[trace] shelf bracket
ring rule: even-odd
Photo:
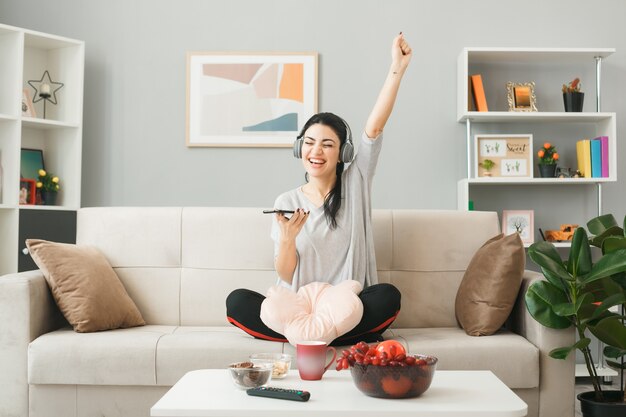
[[[467,179],[471,178],[471,122],[469,118],[467,118],[466,121],[466,131],[467,153]]]
[[[597,56],[593,58],[595,58],[596,66],[596,112],[600,112],[601,110],[601,68],[602,58],[601,56]]]

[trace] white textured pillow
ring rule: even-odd
[[[362,289],[359,282],[350,279],[334,286],[327,283],[316,282],[303,286],[296,293],[289,289],[281,286],[273,286],[268,290],[267,297],[262,303],[260,316],[262,321],[271,329],[285,336],[294,347],[299,341],[323,341],[328,344],[338,337],[352,330],[361,320],[363,313],[363,305],[358,296]]]

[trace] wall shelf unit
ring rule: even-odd
[[[18,261],[25,243],[20,241],[20,236],[45,238],[54,232],[52,227],[46,236],[39,233],[40,229],[32,228],[27,232],[29,225],[38,222],[55,224],[58,217],[69,217],[63,213],[74,211],[80,207],[81,190],[82,136],[84,65],[84,42],[76,40],[0,24],[0,228],[0,275],[18,271]],[[21,175],[21,148],[42,149],[46,170],[58,176],[62,182],[56,206],[19,205],[19,186]],[[44,71],[48,71],[52,80],[62,82],[63,86],[56,94],[57,104],[46,103],[46,119],[43,118],[43,100],[33,104],[35,117],[25,115],[22,111],[23,91],[27,91],[31,101],[35,92],[27,81],[42,79]],[[29,213],[29,222],[20,221],[25,213]],[[67,228],[65,224],[58,224],[56,229]]]
[[[463,49],[458,57],[457,74],[457,121],[465,125],[467,168],[466,176],[457,183],[457,209],[468,210],[474,193],[479,189],[481,197],[502,190],[508,191],[524,185],[528,195],[528,187],[543,186],[583,193],[590,199],[595,201],[595,214],[602,214],[602,184],[617,181],[617,150],[616,113],[601,111],[601,63],[616,51],[612,48],[504,48],[472,47]],[[474,168],[477,156],[474,149],[474,138],[475,134],[533,134],[533,147],[531,154],[534,167],[531,178],[479,177]],[[562,157],[558,164],[573,169],[577,169],[576,142],[585,138],[592,139],[599,136],[609,136],[609,176],[604,178],[540,178],[536,164],[536,152],[545,141],[555,145]],[[535,82],[538,112],[509,111],[506,87],[508,81],[519,83]],[[585,94],[585,105],[582,113],[564,112],[561,85],[577,77],[582,80]],[[470,88],[469,75],[481,74],[489,111],[482,112],[474,111],[470,99]],[[533,209],[539,204],[531,198],[524,198],[525,207],[482,206],[475,201],[474,207],[481,210]],[[565,184],[572,187],[558,187]]]

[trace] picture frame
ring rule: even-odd
[[[21,179],[37,179],[39,175],[38,173],[40,169],[45,169],[43,150],[39,149],[21,148],[20,173]]]
[[[290,147],[308,119],[317,112],[318,98],[318,52],[287,53],[187,52],[186,143],[187,147]]]
[[[507,82],[506,86],[507,88],[507,98],[509,109],[509,111],[522,112],[534,112],[538,111],[536,103],[535,86],[534,82],[521,83]]]
[[[533,164],[532,160],[533,156],[533,134],[474,134],[475,154],[475,164],[474,168],[475,178],[503,178],[516,179],[533,178]],[[493,162],[493,167],[489,168],[487,160]]]
[[[37,117],[33,102],[30,97],[30,95],[27,89],[23,89],[21,108],[21,113],[23,117],[30,117],[34,118]]]
[[[33,179],[20,178],[19,201],[19,205],[34,205],[36,202],[36,181]]]
[[[529,245],[534,243],[534,210],[503,210],[502,215],[502,233],[509,235],[513,233],[519,233],[523,243]]]

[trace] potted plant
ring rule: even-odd
[[[590,242],[584,228],[578,227],[574,234],[568,259],[562,260],[554,245],[548,242],[538,242],[531,245],[528,251],[530,257],[541,269],[546,280],[533,283],[525,295],[526,306],[532,317],[544,326],[556,329],[563,329],[574,326],[579,340],[571,346],[559,347],[550,352],[550,356],[557,359],[564,359],[575,350],[580,350],[584,357],[587,370],[591,378],[594,389],[589,403],[584,403],[580,396],[582,416],[599,416],[608,417],[625,415],[626,407],[622,391],[603,391],[597,374],[589,344],[589,332],[609,347],[608,353],[618,355],[626,350],[626,328],[623,322],[623,316],[610,311],[611,307],[622,305],[626,302],[626,291],[619,281],[626,270],[626,248],[621,247],[603,254],[597,262],[592,261]]]
[[[541,149],[537,152],[538,160],[538,164],[540,176],[546,178],[553,178],[556,176],[557,162],[559,158],[559,155],[555,147],[550,143],[546,142]]]
[[[55,205],[57,198],[57,194],[60,188],[59,182],[59,178],[49,173],[42,169],[38,170],[38,179],[36,185],[37,189],[39,192],[44,205]]]
[[[600,248],[603,255],[615,252],[621,249],[626,249],[626,215],[624,218],[623,224],[624,228],[620,227],[612,214],[606,214],[595,218],[586,223],[590,233],[595,236],[590,240],[591,245]],[[624,376],[624,372],[626,368],[624,361],[626,357],[626,346],[616,343],[612,340],[605,340],[606,345],[603,352],[605,357],[611,358],[606,360],[607,364],[612,367],[620,370],[620,389],[622,392],[622,402],[626,403],[626,394]],[[622,291],[626,293],[626,273],[622,272],[613,275],[613,280],[619,287],[616,292]],[[623,298],[621,306],[622,324],[624,327],[626,311],[626,297]]]
[[[580,91],[581,86],[579,78],[576,78],[567,84],[563,84],[562,88],[565,111],[568,112],[582,112],[584,99],[584,93]]]
[[[483,176],[488,177],[492,176],[490,171],[496,164],[495,162],[489,159],[486,159],[480,163],[479,164],[484,170]]]

